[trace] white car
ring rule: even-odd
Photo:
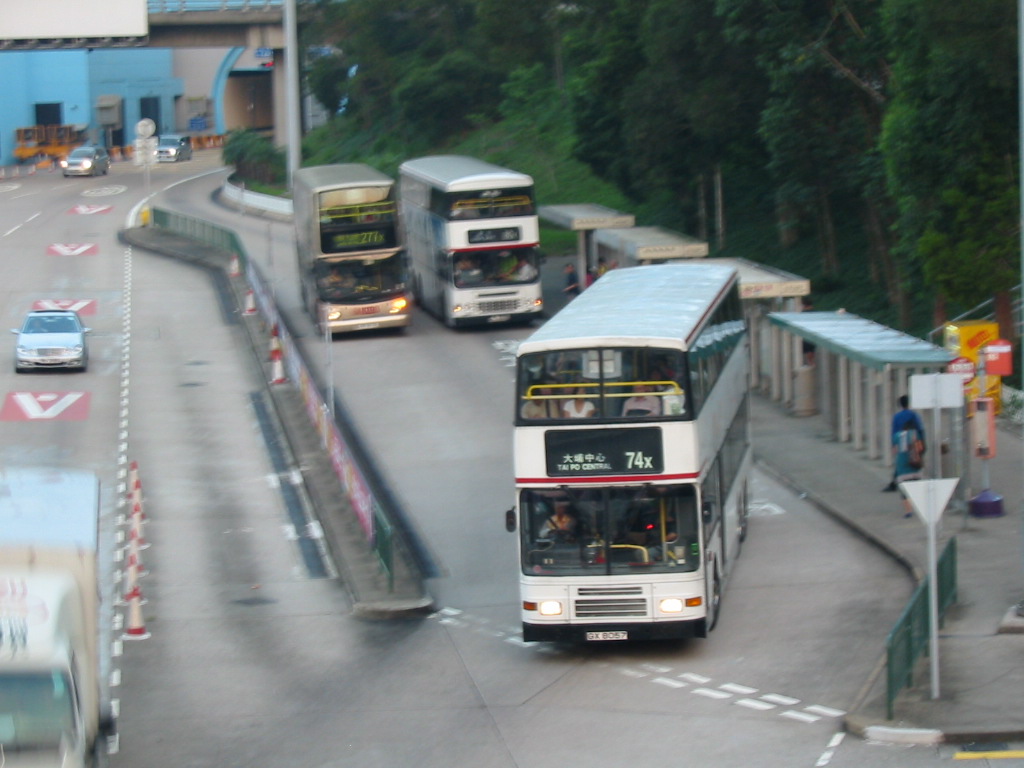
[[[19,373],[34,369],[48,369],[65,368],[86,371],[88,363],[88,350],[84,336],[92,330],[83,325],[77,313],[69,310],[36,310],[28,313],[20,329],[11,329],[18,337],[15,353],[15,371]]]

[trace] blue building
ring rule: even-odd
[[[148,117],[156,123],[159,132],[174,132],[177,128],[176,103],[184,94],[183,80],[174,76],[173,52],[169,49],[98,49],[12,51],[0,53],[0,82],[4,83],[0,100],[0,165],[14,164],[18,129],[41,125],[65,125],[84,131],[87,141],[112,146],[131,145],[135,138],[134,127],[139,120]]]

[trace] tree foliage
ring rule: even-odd
[[[774,254],[809,246],[818,259],[800,268],[821,286],[873,285],[905,326],[929,289],[945,300],[970,305],[1007,289],[1014,280],[1018,228],[1016,8],[1012,0],[650,0],[522,0],[516,3],[469,0],[319,0],[306,6],[314,11],[318,41],[341,52],[335,60],[318,62],[310,69],[310,87],[329,104],[347,100],[341,120],[358,130],[396,138],[412,151],[441,149],[478,127],[504,121],[535,142],[571,126],[573,155],[640,204],[658,201],[667,219],[697,232],[708,214],[710,178],[723,178],[725,204],[767,210],[778,235]]]

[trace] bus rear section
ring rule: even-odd
[[[294,194],[296,246],[303,304],[321,332],[333,333],[405,327],[410,322],[407,258],[399,242],[397,205],[393,179],[367,166],[356,163],[299,169],[294,176]]]

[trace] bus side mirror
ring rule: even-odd
[[[714,519],[714,500],[706,500],[702,502],[702,519],[704,524],[709,525]]]
[[[508,532],[515,532],[517,525],[515,509],[511,508],[505,512],[505,527]]]

